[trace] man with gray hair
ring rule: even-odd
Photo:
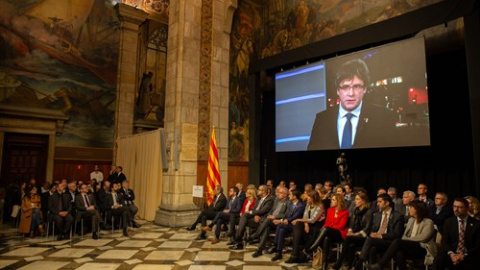
[[[262,219],[266,217],[269,212],[272,208],[274,203],[274,198],[268,194],[268,187],[265,185],[260,185],[257,191],[257,199],[253,209],[248,212],[243,213],[240,218],[238,227],[235,234],[234,245],[229,248],[233,250],[238,250],[243,249],[243,244],[242,240],[245,230],[247,226],[254,229],[258,228]]]
[[[266,217],[261,220],[259,226],[255,232],[247,238],[247,241],[252,241],[257,238],[260,238],[257,251],[251,257],[257,257],[262,255],[262,251],[266,248],[266,244],[270,228],[275,228],[276,224],[273,221],[278,220],[285,218],[286,211],[290,202],[288,198],[289,190],[285,187],[277,187],[276,198],[274,202],[273,206]]]
[[[242,200],[242,204],[246,197],[246,194],[244,190],[243,189],[244,186],[243,183],[239,182],[236,184],[236,188],[238,188],[238,192],[237,197]]]
[[[389,187],[387,191],[387,194],[391,197],[394,204],[395,210],[399,211],[399,210],[403,205],[402,199],[398,198],[397,193],[397,189],[394,187]]]
[[[409,217],[409,210],[408,210],[410,202],[414,201],[415,199],[416,194],[412,191],[409,190],[405,191],[404,191],[402,200],[403,204],[397,211],[401,213],[404,217],[405,224],[408,221]]]
[[[187,227],[187,231],[194,231],[198,223],[201,223],[202,227],[207,226],[207,220],[211,220],[215,217],[218,212],[223,210],[227,203],[227,197],[223,194],[223,190],[222,186],[217,186],[214,190],[214,195],[213,202],[209,205],[207,209],[203,210],[199,215],[196,220],[191,226]],[[201,233],[196,240],[205,240],[207,236],[203,233]]]

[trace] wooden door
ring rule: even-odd
[[[48,154],[48,135],[21,134],[19,133],[6,133],[4,141],[0,187],[5,187],[12,183],[16,183],[27,182],[34,177],[37,181],[37,184],[42,184],[45,180],[46,166]]]

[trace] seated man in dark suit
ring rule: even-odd
[[[446,220],[447,219],[453,216],[453,211],[451,206],[447,205],[448,198],[447,194],[446,194],[442,192],[437,192],[435,196],[435,198],[434,205],[430,208],[430,212],[433,222],[434,222],[436,231],[441,234],[443,231],[443,227]]]
[[[126,205],[130,212],[131,221],[129,222],[131,223],[133,228],[140,228],[140,224],[139,226],[134,220],[135,216],[138,212],[138,208],[134,203],[135,198],[135,194],[133,190],[129,188],[129,182],[130,181],[126,180],[122,182],[122,187],[118,192],[122,193]]]
[[[221,227],[223,224],[229,222],[230,218],[230,215],[239,213],[241,209],[243,204],[243,200],[237,196],[238,192],[239,191],[237,187],[232,187],[229,191],[229,198],[226,206],[224,210],[218,212],[216,216],[208,226],[202,228],[202,238],[205,238],[205,231],[211,231],[214,225],[216,225],[215,236],[216,237],[212,240],[212,244],[215,244],[219,242]]]
[[[107,220],[111,220],[112,216],[117,216],[122,218],[122,227],[124,236],[128,236],[128,225],[131,219],[129,210],[126,204],[122,195],[119,191],[121,187],[121,183],[114,183],[110,195],[106,197],[106,205],[107,211],[106,209]]]
[[[49,210],[48,205],[49,201],[49,197],[56,193],[57,193],[58,184],[57,183],[53,183],[49,185],[49,190],[48,190],[45,192],[41,193],[41,208],[43,217],[47,217],[48,211]]]
[[[215,217],[218,212],[224,209],[227,203],[227,198],[223,193],[223,189],[221,186],[217,186],[214,190],[214,195],[213,202],[209,205],[207,209],[203,210],[199,215],[196,220],[192,225],[187,228],[188,231],[194,231],[198,223],[201,223],[202,227],[205,227],[207,220],[211,220]],[[196,240],[202,240],[206,239],[206,236],[201,234]]]
[[[99,239],[99,234],[98,236],[99,228],[99,223],[102,222],[100,213],[98,212],[98,208],[95,200],[93,194],[88,194],[88,187],[85,183],[80,186],[80,194],[76,195],[75,203],[77,211],[75,222],[77,222],[81,219],[87,217],[91,217],[92,223],[92,238],[96,240]]]
[[[76,182],[72,181],[67,184],[67,189],[65,192],[69,197],[69,198],[71,201],[71,210],[70,212],[75,222],[76,214],[76,201],[75,203],[76,197],[79,193],[77,190]]]
[[[108,208],[106,204],[106,199],[109,195],[110,197],[111,189],[111,183],[109,180],[105,180],[102,187],[97,193],[98,202],[97,200],[97,202],[98,208],[102,215],[104,213],[108,210]]]
[[[49,196],[48,206],[49,216],[50,220],[53,220],[57,229],[59,233],[57,239],[58,240],[62,240],[65,238],[69,238],[69,231],[73,222],[73,218],[71,214],[71,208],[72,208],[70,195],[64,192],[65,187],[63,183],[57,186],[57,192]]]
[[[283,187],[278,189],[276,193],[276,198],[274,202],[273,206],[266,217],[262,219],[259,226],[256,231],[247,238],[248,241],[252,241],[253,239],[260,238],[257,251],[251,256],[258,257],[262,255],[263,251],[266,247],[267,238],[271,228],[274,229],[280,222],[285,216],[288,206],[290,202],[288,198],[289,190],[285,187]]]
[[[480,265],[480,261],[479,257],[480,253],[480,222],[468,215],[469,202],[463,198],[455,198],[453,205],[454,217],[451,217],[445,221],[441,245],[442,249],[434,259],[434,269],[439,270],[448,269],[479,269]]]
[[[245,200],[246,196],[246,194],[244,190],[243,189],[244,186],[243,183],[238,182],[236,185],[236,188],[238,188],[238,192],[237,197],[241,199],[243,204],[243,200]]]
[[[368,260],[372,265],[376,260],[377,250],[386,250],[393,241],[394,240],[402,237],[405,225],[404,224],[403,216],[392,208],[393,202],[391,197],[387,194],[380,194],[377,198],[377,204],[380,211],[374,213],[371,233],[366,239],[361,252],[359,259],[355,265],[355,269],[362,269],[362,263]]]
[[[362,101],[367,91],[367,87],[370,82],[370,72],[365,62],[360,59],[355,59],[344,63],[339,69],[336,74],[335,81],[336,93],[340,101],[340,106],[323,111],[317,114],[312,130],[308,147],[309,150],[363,148],[372,147],[384,147],[397,145],[394,140],[402,139],[395,135],[395,115],[381,106],[375,106]]]
[[[417,193],[418,197],[415,199],[424,202],[427,206],[427,208],[430,208],[434,205],[434,201],[430,198],[427,195],[428,190],[428,186],[424,183],[420,183],[417,188]]]
[[[248,212],[243,214],[240,218],[239,224],[235,234],[235,244],[229,248],[233,250],[238,250],[243,249],[243,244],[242,240],[245,230],[247,226],[255,230],[260,225],[260,221],[267,215],[272,208],[274,203],[274,198],[268,194],[268,190],[266,185],[262,185],[258,187],[257,195],[257,199],[253,209]]]
[[[275,253],[277,254],[270,260],[275,261],[282,259],[282,251],[284,246],[284,242],[285,236],[292,233],[294,227],[292,223],[294,220],[302,218],[305,210],[305,206],[300,198],[302,193],[297,190],[292,190],[289,195],[290,204],[288,206],[287,211],[284,218],[279,220],[274,220],[273,223],[277,225],[275,235],[273,242],[273,246],[268,250],[268,254]]]

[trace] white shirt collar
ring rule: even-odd
[[[339,109],[339,114],[340,118],[344,117],[347,113],[351,113],[357,117],[358,119],[359,117],[361,112],[362,104],[363,106],[363,101],[362,101],[357,108],[352,111],[348,111],[344,109],[340,104]]]

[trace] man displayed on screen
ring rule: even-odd
[[[392,140],[396,138],[394,132],[395,124],[395,120],[394,115],[383,107],[374,105],[364,101],[364,97],[367,91],[367,87],[370,82],[370,72],[365,62],[360,59],[355,59],[343,63],[335,75],[335,81],[336,93],[339,99],[340,106],[328,109],[317,114],[312,130],[307,150],[338,149],[363,148],[373,147],[392,146]]]

